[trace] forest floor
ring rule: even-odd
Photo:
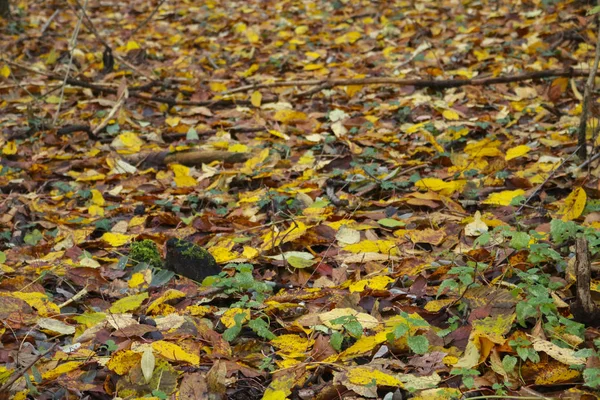
[[[321,399],[595,398],[600,384],[600,323],[576,307],[577,266],[585,265],[586,242],[593,260],[600,247],[600,169],[595,158],[599,108],[594,99],[588,131],[591,156],[583,160],[576,155],[582,97],[597,38],[596,18],[586,1],[370,1],[366,0],[132,1],[12,1],[13,19],[0,21],[0,399]],[[224,272],[198,283],[128,256],[131,244],[148,238],[159,246],[162,258],[169,238],[181,238],[201,245],[212,254]],[[591,299],[600,298],[600,281],[592,274]]]

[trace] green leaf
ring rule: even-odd
[[[25,235],[24,240],[25,243],[29,245],[34,246],[36,245],[42,240],[43,236],[41,232],[37,229],[33,230],[35,231],[29,233]]]
[[[424,336],[409,336],[407,339],[407,343],[409,347],[414,353],[419,355],[426,354],[429,348],[429,343],[428,339]]]
[[[515,232],[510,242],[510,247],[511,247],[516,250],[520,250],[528,247],[531,237],[527,233],[523,232]]]
[[[330,343],[333,348],[337,351],[340,351],[344,337],[340,332],[334,332],[330,337]]]
[[[600,13],[600,6],[595,6],[586,13],[586,16],[588,16]]]
[[[505,371],[511,373],[509,372],[513,372],[518,360],[517,358],[512,356],[506,355],[502,360],[502,365]]]
[[[241,322],[245,319],[245,314],[243,313],[239,313],[234,316],[235,325],[231,327],[226,329],[223,333],[222,338],[229,342],[230,342],[236,338],[240,333],[242,329],[243,323]]]
[[[405,222],[401,221],[391,218],[385,218],[378,220],[378,222],[382,226],[390,228],[401,227],[405,226]]]
[[[1,251],[0,252],[0,263],[4,263],[6,261],[7,257],[5,253]]]
[[[315,264],[317,260],[308,260],[304,258],[295,256],[290,256],[287,260],[287,261],[292,267],[300,269],[309,267]]]
[[[344,327],[352,337],[357,338],[357,339],[361,337],[363,333],[363,328],[361,324],[356,320],[344,324]]]
[[[270,340],[274,339],[277,337],[269,330],[269,326],[267,322],[261,318],[257,318],[250,321],[248,325],[256,334],[265,339]]]

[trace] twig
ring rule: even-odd
[[[127,37],[131,38],[132,37],[142,28],[150,21],[162,5],[162,4],[166,2],[166,0],[160,0],[156,7],[153,10],[149,16]]]
[[[110,45],[107,40],[102,37],[93,24],[93,23],[78,0],[75,1],[77,7],[71,5],[67,0],[65,2],[71,10],[76,10],[77,8],[82,11],[85,18],[84,24],[89,31],[106,47],[113,49]],[[115,57],[118,61],[137,73],[151,81],[154,79],[130,63],[119,55],[115,55]]]
[[[184,106],[211,106],[213,107],[239,105],[246,105],[251,106],[251,102],[246,100],[230,99],[225,99],[202,101],[182,101],[171,98],[156,96],[144,93],[136,93],[141,91],[138,87],[128,88],[130,98],[131,97],[161,103],[167,104],[171,106],[177,105]],[[114,88],[114,85],[104,84],[95,84],[72,78],[68,78],[66,82],[73,86],[81,87],[116,95],[118,90]],[[62,80],[64,78],[57,74],[38,70],[26,65],[6,59],[0,56],[0,61],[4,62],[12,66],[37,74],[45,76],[52,79]],[[263,99],[263,103],[277,102],[276,97]]]
[[[69,75],[71,69],[74,56],[74,51],[77,45],[77,40],[83,18],[84,14],[85,16],[84,8],[82,8],[81,13],[79,17],[73,33],[69,44],[70,50],[69,60],[60,93],[60,100],[57,105],[56,112],[53,119],[54,126],[57,122],[60,114],[60,110],[64,99],[64,92]],[[84,7],[87,7],[87,0],[85,0]]]
[[[590,105],[590,99],[595,81],[596,72],[600,61],[600,13],[597,18],[598,22],[597,23],[598,27],[596,47],[594,63],[589,73],[588,79],[585,86],[580,119],[580,123],[578,129],[578,142],[579,148],[578,155],[583,161],[587,156],[586,135],[587,121]],[[597,2],[600,6],[600,0]]]
[[[0,387],[0,393],[6,393],[7,391],[17,379],[21,377],[43,357],[52,351],[56,347],[58,343],[54,343],[46,352],[40,354],[32,361],[28,365],[24,367],[19,371],[12,374],[9,379],[5,383],[5,384]]]
[[[42,37],[48,28],[54,19],[58,14],[60,11],[60,9],[56,9],[49,19],[46,21],[42,27],[40,34]]]
[[[75,301],[77,301],[84,297],[88,294],[87,287],[88,286],[86,286],[77,293],[70,298],[68,299],[64,302],[58,305],[59,310],[60,309],[70,304]]]
[[[424,88],[445,89],[466,86],[484,86],[502,83],[507,83],[554,77],[566,77],[587,76],[590,71],[560,70],[548,70],[542,71],[531,72],[510,76],[504,76],[488,78],[460,79],[435,80],[419,79],[408,79],[388,77],[383,77],[352,79],[307,80],[296,80],[247,85],[232,89],[223,93],[224,95],[245,92],[251,90],[279,87],[302,86],[317,86],[328,84],[334,86],[371,85],[382,84],[400,86],[413,86],[419,88]]]
[[[96,136],[104,128],[122,106],[127,98],[128,94],[127,87],[124,79],[121,87],[119,90],[119,94],[118,98],[113,107],[103,120],[97,127],[92,130],[92,136]]]
[[[520,214],[521,211],[529,202],[542,188],[566,162],[574,156],[579,149],[579,146],[575,151],[571,153],[568,157],[564,159],[558,167],[551,171],[547,178],[540,184],[536,188],[527,199],[524,201],[516,212],[516,214]]]

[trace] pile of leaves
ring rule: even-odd
[[[576,138],[584,81],[596,48],[595,18],[584,1],[302,1],[298,0],[75,2],[12,2],[13,19],[0,21],[0,268],[0,397],[19,399],[95,398],[263,399],[414,398],[421,399],[547,397],[589,398],[600,385],[599,331],[575,321],[569,308],[574,298],[574,239],[585,236],[593,257],[600,248],[600,208],[597,163],[576,158]],[[160,268],[167,239],[181,238],[204,246],[224,271],[197,283]],[[157,243],[161,254],[146,262],[130,255],[131,245],[144,239]],[[507,80],[490,85],[466,84],[473,80],[551,71],[565,71],[542,79]],[[595,148],[597,119],[590,120],[590,144]],[[592,280],[592,295],[600,293],[600,281]]]

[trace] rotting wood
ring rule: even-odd
[[[575,320],[589,326],[595,326],[599,325],[600,317],[600,310],[593,301],[591,297],[590,285],[591,279],[591,263],[587,240],[586,238],[582,237],[576,239],[576,261],[575,265],[576,283],[576,301],[570,308]]]

